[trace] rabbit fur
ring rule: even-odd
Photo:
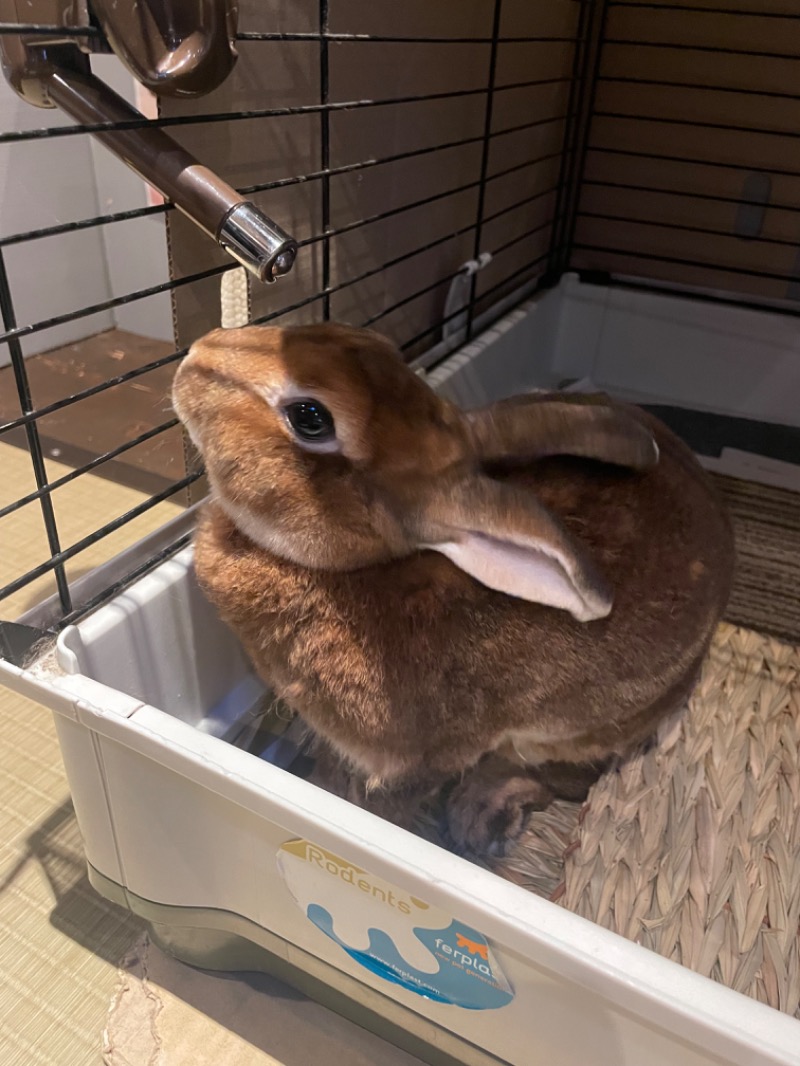
[[[450,782],[448,829],[455,847],[474,852],[500,851],[521,831],[529,809],[543,806],[555,795],[578,798],[610,758],[631,752],[687,697],[728,598],[734,556],[730,524],[716,492],[689,449],[654,417],[604,398],[551,395],[513,398],[467,414],[434,393],[384,337],[330,324],[306,327],[216,330],[195,344],[175,376],[175,408],[204,457],[212,491],[195,536],[195,568],[200,587],[241,641],[261,678],[303,718],[321,742],[320,772],[330,787],[405,825],[421,798]],[[333,421],[333,435],[301,440],[290,419],[297,403],[320,405]]]

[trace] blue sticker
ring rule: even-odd
[[[278,866],[290,891],[311,922],[340,947],[354,961],[375,975],[433,1001],[473,1010],[496,1009],[510,1003],[514,995],[483,934],[349,862],[307,841],[291,841],[279,849]]]

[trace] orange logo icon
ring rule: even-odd
[[[459,933],[456,933],[457,947],[465,949],[472,955],[480,955],[483,959],[488,961],[488,946],[485,944],[480,944],[476,943]]]

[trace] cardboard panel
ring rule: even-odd
[[[595,148],[587,154],[583,185],[584,197],[595,184],[606,184],[626,191],[624,202],[630,205],[634,201],[630,194],[642,190],[655,189],[681,196],[732,199],[739,203],[744,195],[744,185],[750,175],[767,173],[771,188],[771,203],[776,209],[800,210],[800,176],[762,168],[755,160],[751,166],[731,167],[725,163],[713,161],[684,160],[661,151],[648,155],[633,148],[628,150],[620,149]]]
[[[716,5],[716,10],[683,10],[650,4],[644,5],[613,3],[609,5],[605,28],[607,41],[624,40],[637,44],[653,41],[682,48],[693,47],[712,50],[735,49],[745,52],[763,51],[793,56],[800,36],[800,29],[793,18],[775,18],[773,14],[781,12],[796,16],[797,8],[789,3],[743,3]],[[740,15],[729,14],[739,10]]]
[[[400,345],[424,333],[414,352],[435,344],[450,279],[475,252],[494,5],[486,0],[413,0],[402,5],[375,5],[364,0],[331,0],[329,32],[412,38],[408,41],[364,40],[329,43],[329,103],[355,105],[331,109],[328,118],[329,143],[330,315],[358,325],[373,321]],[[292,273],[273,287],[254,286],[253,316],[271,316],[282,324],[319,320],[323,314],[323,248],[322,115],[313,109],[320,103],[320,46],[314,41],[241,41],[239,63],[225,84],[204,99],[161,102],[163,115],[225,115],[225,119],[171,128],[177,139],[239,188],[263,187],[252,198],[296,238],[305,242]],[[502,35],[519,39],[498,45],[483,214],[487,218],[520,204],[485,227],[480,247],[491,252],[552,213],[563,137],[579,5],[569,0],[533,6],[511,0],[503,6]],[[186,344],[219,322],[218,277],[185,285],[174,292],[174,306],[180,343]],[[319,33],[319,4],[284,5],[275,0],[251,1],[242,8],[241,31]],[[174,212],[169,218],[173,277],[180,278],[228,262],[211,241]],[[531,246],[523,242],[499,256],[491,271],[494,283],[517,270]],[[285,107],[296,113],[255,117],[242,113]]]
[[[796,141],[800,112],[796,89],[800,36],[796,7],[777,0],[747,12],[745,3],[725,4],[725,9],[703,2],[683,11],[683,4],[610,3],[607,16],[571,266],[578,269],[591,269],[778,300],[798,299],[800,263],[800,172]]]
[[[492,4],[482,0],[438,0],[434,5],[428,0],[405,0],[401,3],[376,3],[372,0],[331,0],[329,6],[330,32],[420,37],[427,36],[490,37],[492,28]],[[318,2],[312,5],[318,10]]]
[[[657,41],[649,31],[647,38],[648,46],[632,41],[625,42],[618,38],[607,37],[604,43],[600,72],[601,78],[621,77],[701,86],[790,94],[796,63],[791,55],[766,57],[759,55],[750,56],[735,52],[714,51],[716,38],[713,33],[709,35],[707,48],[703,49],[670,47]],[[732,113],[735,113],[735,103],[731,101]]]
[[[788,286],[786,281],[746,274],[740,274],[716,267],[682,260],[676,264],[654,253],[648,252],[633,254],[606,249],[599,253],[579,245],[573,250],[572,265],[573,270],[602,270],[617,276],[635,279],[643,278],[686,290],[701,289],[734,296],[738,294],[760,300],[781,301],[786,299]]]
[[[692,231],[706,231],[739,239],[745,249],[751,239],[739,220],[741,205],[732,198],[730,202],[709,200],[688,196],[674,196],[669,193],[641,191],[626,205],[622,203],[619,190],[590,185],[585,191],[582,203],[582,216],[618,221],[622,219],[670,228],[679,227]],[[764,211],[758,235],[760,241],[787,244],[795,249],[800,241],[800,210],[792,211],[771,208]],[[758,223],[762,213],[753,216]]]
[[[547,3],[531,3],[531,0],[504,0],[502,6],[500,32],[503,37],[526,36],[563,36],[572,39],[576,36],[581,4],[571,0],[547,0]]]
[[[719,0],[649,0],[645,3],[640,0],[613,0],[608,7],[657,9],[662,7],[666,9],[677,8],[688,15],[696,10],[705,12],[707,8],[713,13],[718,13],[722,5]],[[775,15],[796,15],[797,9],[795,0],[758,0],[758,16]],[[754,0],[725,0],[724,9],[726,13],[753,16]]]

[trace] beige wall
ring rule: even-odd
[[[99,211],[90,147],[87,136],[36,139],[0,144],[0,230],[4,237],[97,215]],[[11,245],[3,251],[18,326],[28,325],[108,299],[111,294],[104,258],[102,235],[98,227]],[[43,126],[69,125],[69,119],[53,110],[40,110],[21,100],[0,75],[0,128],[5,132],[26,130]],[[111,312],[104,312],[37,333],[23,340],[23,350],[27,355],[74,341],[114,325]],[[0,345],[0,367],[10,360],[7,344]]]

